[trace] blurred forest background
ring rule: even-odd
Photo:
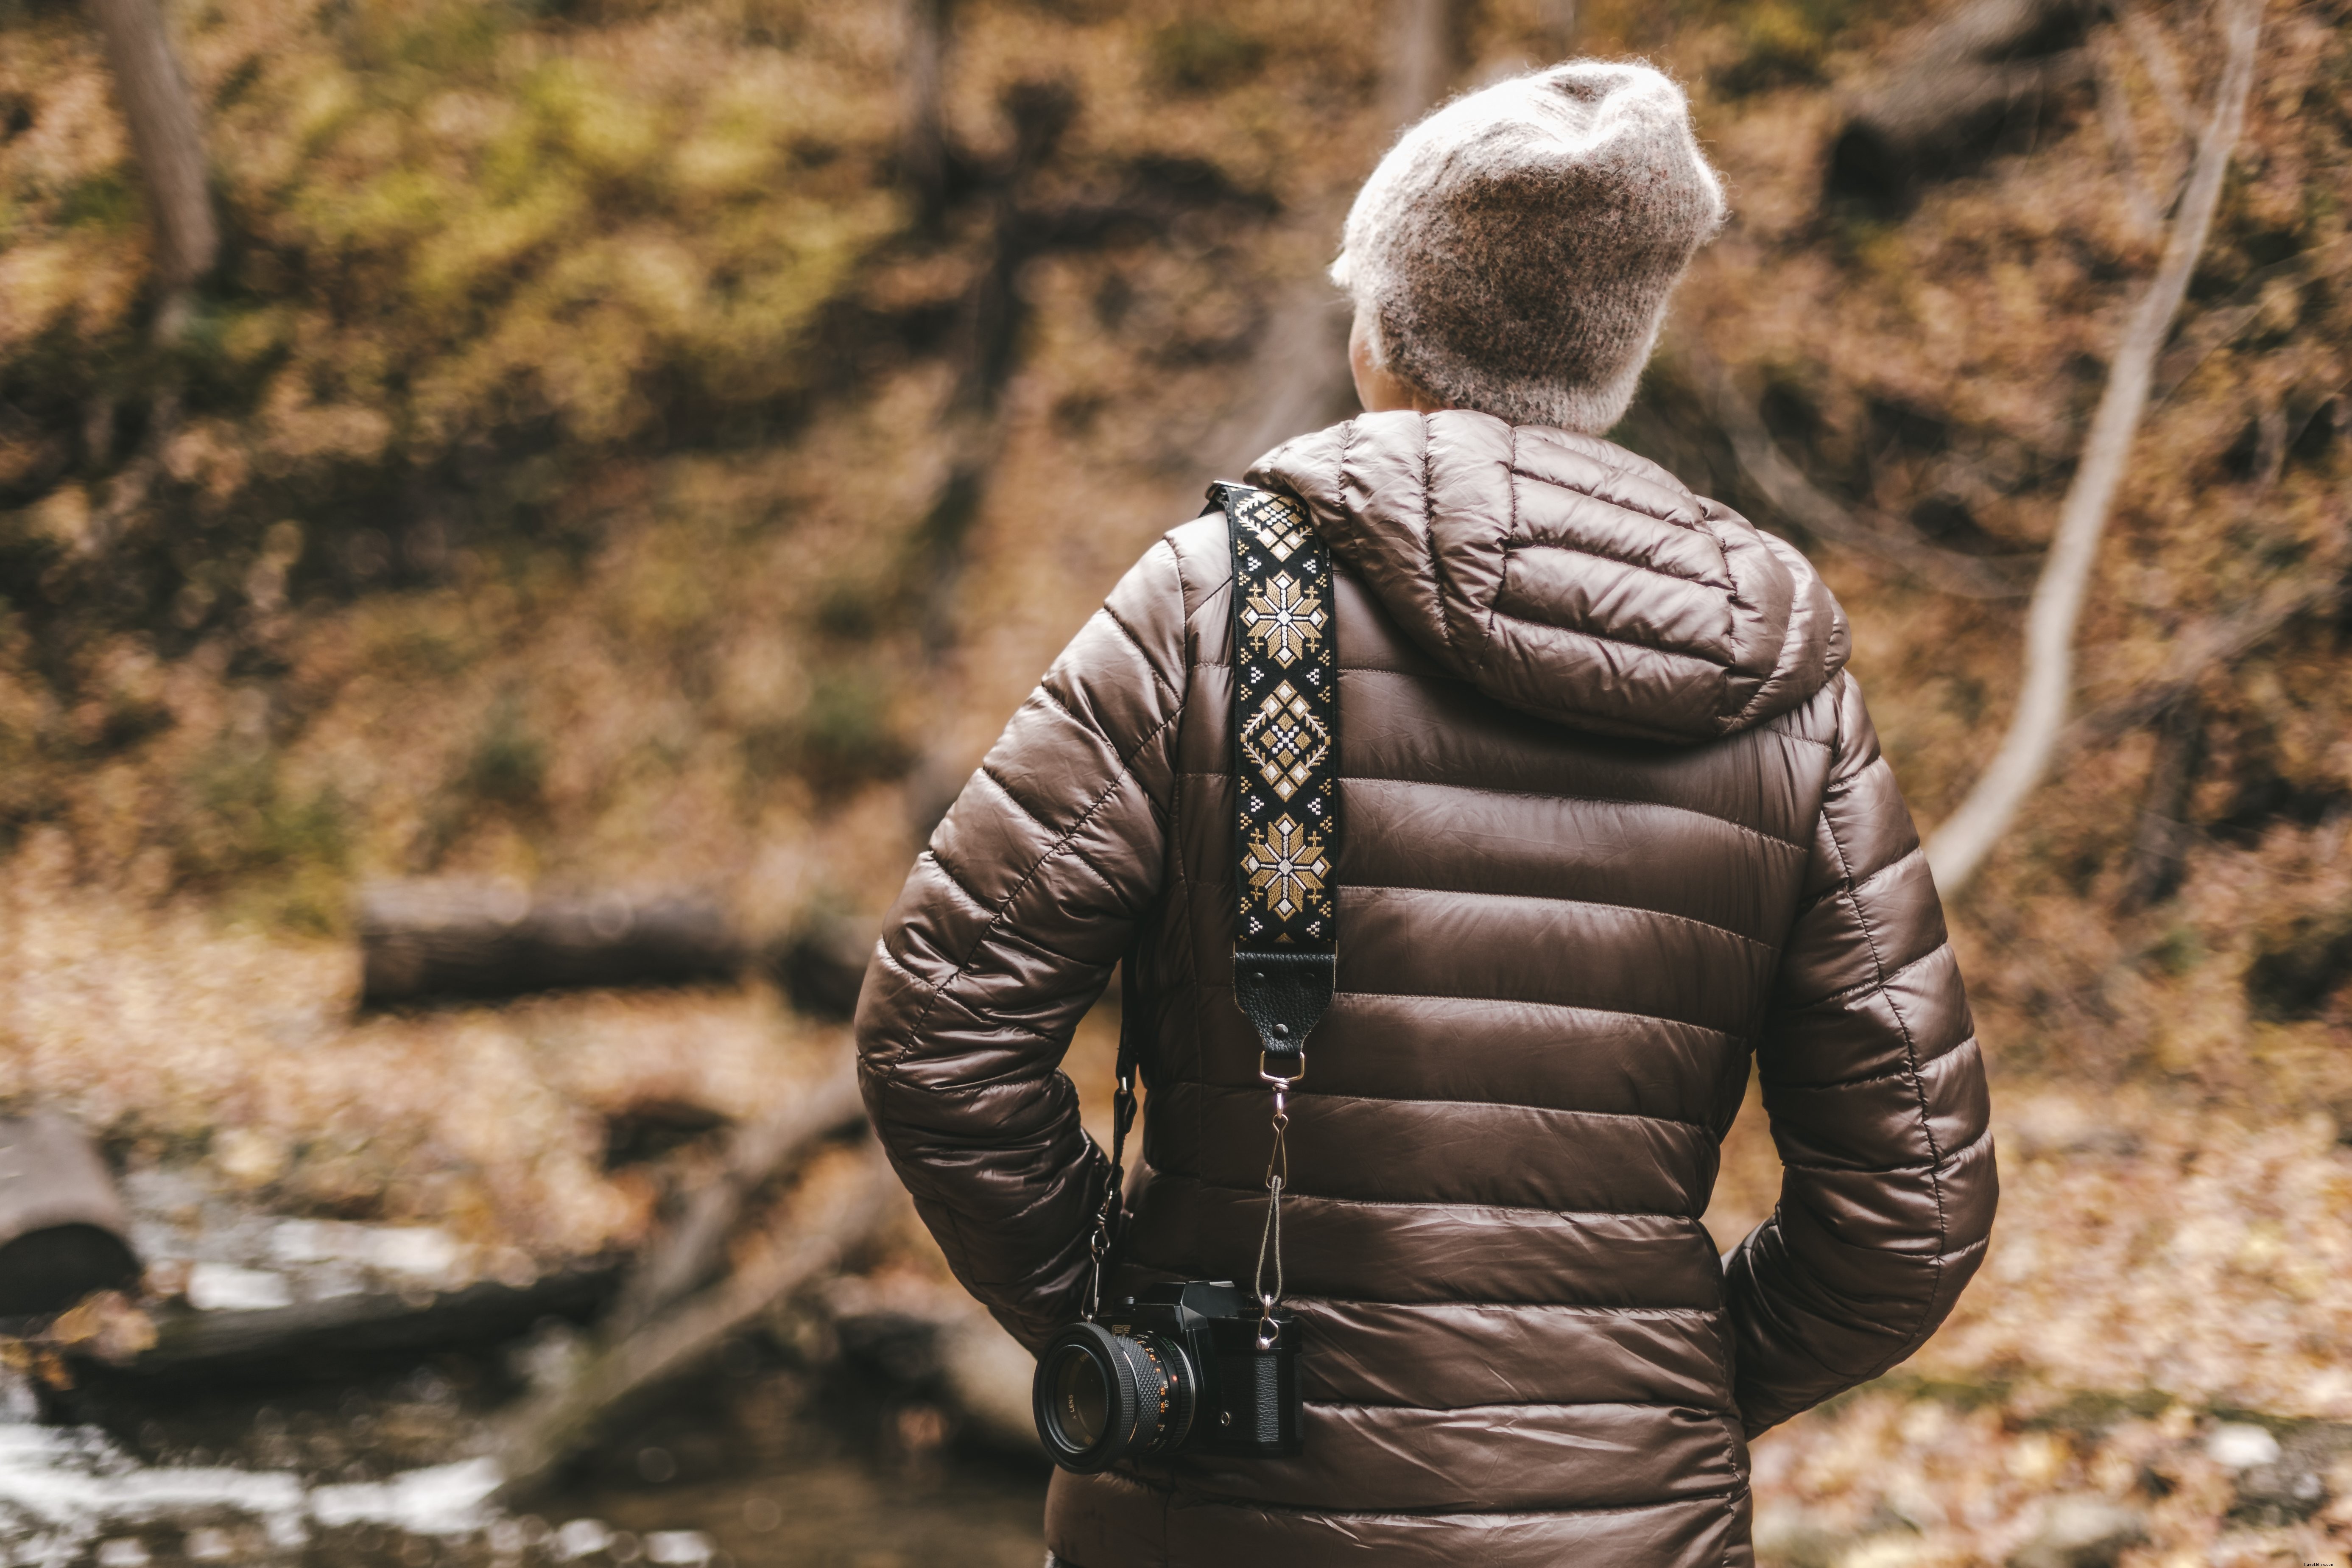
[[[1052,656],[1134,557],[1266,446],[1350,413],[1328,264],[1344,205],[1400,122],[1454,89],[1570,53],[1643,54],[1686,82],[1735,215],[1682,288],[1663,350],[1618,437],[1808,550],[1853,618],[1856,669],[1916,814],[1932,826],[1967,795],[2015,706],[2024,606],[2132,304],[2154,271],[2221,72],[2221,18],[2190,0],[173,0],[163,10],[203,126],[217,247],[193,260],[156,222],[98,28],[66,0],[0,0],[0,1110],[61,1110],[101,1135],[110,1161],[273,1215],[433,1227],[454,1244],[451,1280],[510,1279],[639,1245],[718,1157],[714,1141],[826,1082],[846,1050],[842,976],[935,817]],[[2243,131],[2088,589],[2074,713],[2056,769],[1950,910],[1995,1080],[2006,1203],[1989,1267],[1947,1330],[1905,1369],[1759,1445],[1759,1548],[1800,1568],[2344,1561],[2352,1502],[2352,14],[2342,0],[2270,0]],[[362,889],[415,878],[542,897],[697,893],[719,911],[741,978],[435,1008],[362,1007]],[[1712,1226],[1727,1243],[1769,1211],[1776,1160],[1754,1107],[1732,1136]],[[859,1277],[890,1300],[951,1296],[918,1229],[895,1215]],[[1109,1024],[1092,1019],[1071,1062],[1093,1110],[1108,1099]]]

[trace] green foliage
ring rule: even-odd
[[[1154,77],[1167,89],[1181,92],[1207,92],[1237,85],[1255,75],[1264,65],[1267,53],[1266,43],[1219,19],[1195,16],[1161,26],[1150,37],[1149,52]]]
[[[548,759],[547,744],[529,727],[522,703],[510,694],[495,703],[467,757],[455,788],[467,801],[510,810],[528,810],[541,800]]]
[[[408,474],[553,448],[574,460],[656,437],[673,447],[729,429],[733,411],[788,407],[825,367],[804,352],[809,335],[871,249],[899,226],[898,201],[875,173],[883,126],[822,63],[761,47],[620,55],[578,47],[586,36],[524,5],[378,2],[256,21],[212,13],[192,22],[194,48],[238,47],[209,127],[230,243],[223,269],[168,348],[149,342],[136,236],[144,224],[132,168],[93,135],[64,143],[82,163],[0,139],[0,226],[12,247],[9,304],[0,321],[0,507],[39,507],[59,484],[107,485],[161,394],[168,393],[175,459],[122,529],[117,553],[160,552],[157,569],[56,577],[46,596],[71,626],[161,624],[185,579],[166,542],[201,537],[207,562],[246,553],[269,522],[292,511],[327,528],[368,522]],[[102,80],[102,63],[79,29],[59,23],[1,39],[0,79]],[[92,449],[93,406],[118,408],[124,438]],[[43,122],[79,110],[35,88],[26,112]],[[235,612],[234,597],[204,592],[213,623]],[[0,510],[0,534],[26,532]]]
[[[184,779],[184,806],[171,818],[173,868],[181,881],[218,889],[235,889],[230,910],[272,925],[312,934],[331,934],[341,926],[352,847],[347,803],[331,784],[306,791],[289,786],[275,749],[223,741],[200,758]]]
[[[1737,7],[1730,20],[1737,38],[1736,56],[1715,74],[1715,86],[1732,98],[1786,86],[1821,83],[1828,56],[1838,37],[1854,17],[1854,0],[1762,0]]]
[[[914,752],[893,715],[896,684],[874,665],[842,660],[817,675],[799,712],[786,722],[754,729],[743,738],[745,767],[751,783],[793,774],[804,779],[822,796],[837,796],[864,783],[902,775],[912,762]]]

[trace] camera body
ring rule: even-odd
[[[1281,1457],[1300,1452],[1297,1355],[1301,1327],[1292,1313],[1276,1313],[1274,1343],[1259,1349],[1262,1318],[1253,1300],[1228,1281],[1184,1281],[1154,1285],[1103,1309],[1097,1321],[1080,1323],[1063,1332],[1042,1355],[1032,1391],[1040,1437],[1055,1464],[1080,1473],[1097,1471],[1123,1458],[1160,1458],[1180,1452],[1236,1458]]]

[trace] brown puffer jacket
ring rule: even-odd
[[[1798,552],[1606,441],[1455,413],[1372,415],[1278,448],[1250,477],[1303,500],[1337,556],[1342,839],[1337,999],[1312,1037],[1294,1123],[1285,1235],[1290,1299],[1306,1321],[1304,1454],[1287,1460],[1178,1460],[1052,1481],[1047,1543],[1077,1568],[1209,1564],[1717,1565],[1748,1563],[1748,1438],[1902,1360],[1941,1321],[1982,1255],[1996,1199],[1982,1066],[1931,877],[1845,661],[1843,616]],[[870,968],[857,1024],[868,1108],[959,1277],[1033,1349],[1076,1317],[1106,1160],[1082,1132],[1063,1049],[1140,923],[1148,1167],[1130,1186],[1125,1289],[1151,1277],[1249,1279],[1260,1228],[1268,1111],[1253,1033],[1230,994],[1235,909],[1227,524],[1214,514],[1170,532],[1121,583],[1013,720],[919,860]],[[1720,1260],[1700,1222],[1753,1055],[1786,1173],[1776,1215]]]

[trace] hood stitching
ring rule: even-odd
[[[1520,428],[1514,425],[1509,431],[1504,480],[1508,508],[1507,537],[1518,534],[1517,462]],[[1487,643],[1490,647],[1496,643],[1496,622],[1500,614],[1498,601],[1509,572],[1511,552],[1507,542],[1500,552],[1502,570],[1496,576],[1495,596],[1488,602],[1486,630]]]
[[[1723,738],[1778,714],[1780,694],[1801,679],[1808,660],[1798,645],[1821,640],[1821,675],[1832,677],[1846,661],[1839,654],[1849,635],[1844,618],[1809,563],[1770,535],[1757,531],[1764,562],[1790,573],[1797,591],[1769,668],[1759,672],[1730,657],[1511,615],[1493,601],[1470,601],[1450,572],[1435,533],[1433,426],[1465,416],[1418,413],[1412,426],[1423,443],[1420,534],[1440,633],[1431,650],[1461,673],[1457,678],[1509,706],[1555,722],[1682,744]],[[1554,437],[1563,455],[1594,464],[1604,477],[1592,488],[1530,471],[1522,462],[1533,460],[1519,427],[1498,420],[1507,432],[1504,470],[1510,536],[1498,541],[1507,575],[1513,552],[1549,547],[1726,596],[1736,621],[1759,610],[1751,587],[1737,573],[1720,525],[1748,525],[1737,514],[1692,491],[1675,477],[1596,437],[1535,429],[1537,437]],[[1593,643],[1653,653],[1707,668],[1714,691],[1696,732],[1681,725],[1654,728],[1587,711],[1577,705],[1530,701],[1489,692],[1503,620],[1541,630],[1570,632]],[[1717,552],[1718,569],[1692,574],[1579,542],[1520,537],[1519,482],[1546,484],[1601,506],[1698,535]],[[1270,480],[1344,526],[1358,513],[1348,499],[1349,483],[1361,479],[1354,455],[1367,420],[1352,419],[1327,434],[1339,437],[1338,462],[1311,500],[1294,475],[1265,476]],[[1733,708],[1733,677],[1757,679],[1756,689]],[[1483,630],[1486,641],[1478,659],[1465,658],[1465,638]],[[1651,505],[1616,491],[1620,479],[1650,494]],[[1261,458],[1254,471],[1283,457],[1301,438]],[[1465,597],[1466,621],[1455,626],[1454,597]],[[1654,500],[1662,493],[1669,510],[1657,510]],[[1472,414],[1467,424],[1488,423]]]
[[[1451,586],[1434,539],[1434,521],[1433,468],[1433,444],[1429,432],[1430,416],[1422,415],[1419,425],[1423,450],[1423,535],[1437,592],[1438,622],[1442,639],[1448,653],[1461,664],[1460,650],[1455,646],[1450,608]],[[1351,422],[1349,444],[1353,442],[1356,426]]]
[[[1697,532],[1696,524],[1687,517],[1655,511],[1635,503],[1631,500],[1604,495],[1551,476],[1528,471],[1517,467],[1517,427],[1514,427],[1512,473],[1528,480],[1567,490],[1622,510]],[[1618,477],[1638,479],[1643,477],[1622,468],[1612,468],[1608,470]],[[1700,499],[1693,495],[1694,504]]]
[[[1491,608],[1489,614],[1490,635],[1496,619],[1507,619],[1516,625],[1532,627],[1538,631],[1556,631],[1566,635],[1643,651],[1655,652],[1668,657],[1687,658],[1714,669],[1729,673],[1735,671],[1737,667],[1699,651],[1642,641],[1630,637],[1589,629],[1583,626],[1569,626],[1536,620]]]

